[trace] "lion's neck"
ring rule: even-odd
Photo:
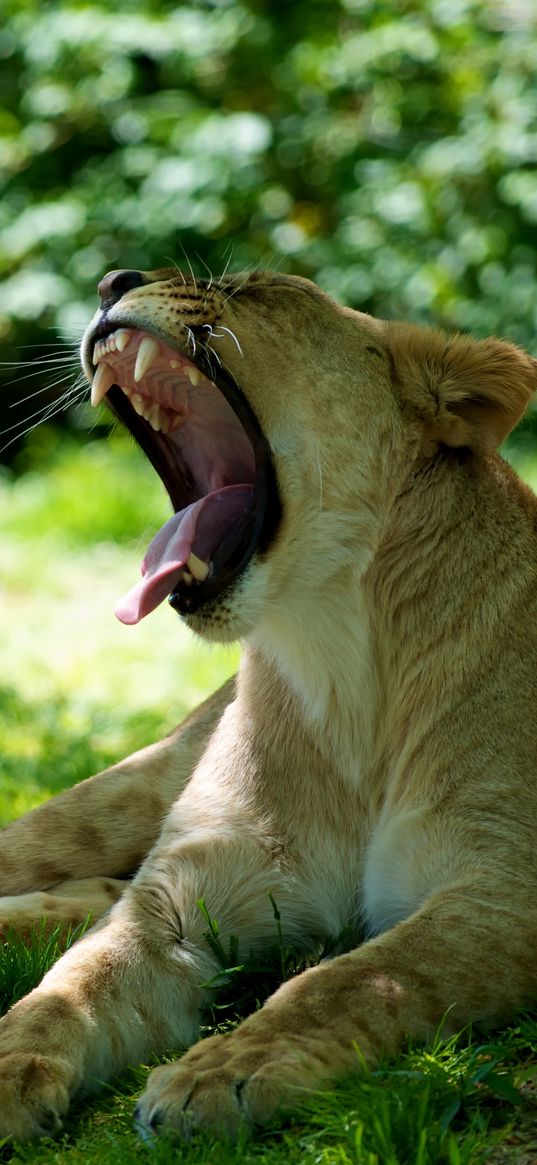
[[[404,498],[387,513],[383,531],[367,570],[359,572],[346,567],[315,592],[288,594],[286,605],[272,607],[255,634],[255,646],[279,674],[313,743],[337,768],[359,783],[385,764],[391,764],[394,740],[401,749],[410,730],[415,740],[430,730],[423,708],[436,716],[441,702],[444,712],[460,699],[460,693],[495,650],[497,621],[513,600],[513,589],[528,588],[537,564],[510,563],[510,528],[527,519],[521,509],[520,486],[511,484],[512,474],[496,459],[488,466],[469,459],[453,477],[448,457],[437,467],[433,490],[430,474],[409,484]],[[496,542],[489,532],[491,525],[497,530],[501,522],[506,535]],[[442,700],[430,700],[430,692],[441,688]],[[485,600],[484,586],[494,593]],[[498,562],[499,546],[502,554],[501,571]]]
[[[338,766],[348,770],[355,780],[369,759],[377,699],[375,670],[372,658],[368,616],[364,607],[360,580],[349,570],[327,585],[323,593],[298,599],[286,608],[272,609],[255,636],[255,646],[270,664],[276,668],[296,704],[310,736],[314,737],[321,751],[337,758]]]

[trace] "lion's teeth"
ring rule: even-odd
[[[150,408],[146,414],[146,418],[149,422],[154,431],[160,431],[161,425],[161,411],[159,405],[155,405]]]
[[[141,340],[137,354],[134,372],[134,379],[137,384],[140,381],[155,361],[160,351],[160,347],[157,341],[150,337],[146,336]]]
[[[195,579],[200,582],[205,581],[209,572],[209,564],[200,559],[193,553],[191,553],[186,564],[190,572]]]
[[[122,353],[128,344],[130,339],[130,333],[125,330],[119,330],[114,334],[115,342],[115,346],[118,352]]]
[[[138,415],[143,416],[145,415],[145,405],[141,394],[135,393],[130,396],[130,400],[133,407]]]
[[[130,332],[124,329],[120,329],[104,339],[98,341],[94,347],[93,356],[93,361],[96,365],[106,355],[112,352],[117,352],[122,353],[127,346],[130,340]]]
[[[104,363],[99,363],[93,378],[91,389],[91,404],[94,408],[100,403],[115,380],[114,372],[108,364]]]
[[[136,413],[148,421],[154,431],[160,431],[167,434],[171,431],[174,419],[165,408],[157,404],[153,403],[147,398],[138,393],[126,391],[131,403]]]
[[[201,374],[199,370],[195,367],[191,365],[188,365],[185,370],[188,377],[191,383],[194,387],[198,385],[201,379]]]

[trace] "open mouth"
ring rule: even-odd
[[[95,331],[92,363],[96,366],[92,387],[92,404],[97,405],[105,396],[110,407],[138,442],[164,482],[175,512],[152,540],[142,563],[140,580],[118,603],[114,612],[123,623],[135,624],[166,599],[182,614],[192,614],[228,589],[245,568],[255,551],[265,550],[275,530],[280,512],[278,493],[268,445],[253,412],[232,376],[221,367],[215,373],[209,355],[200,344],[196,346],[195,363],[149,331],[117,325],[114,331]]]

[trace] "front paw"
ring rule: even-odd
[[[22,1052],[11,1052],[0,1057],[0,1138],[10,1137],[22,1143],[57,1134],[62,1126],[62,1118],[67,1111],[69,1103],[69,1093],[66,1081],[66,1074],[61,1062],[38,1054]]]
[[[326,1078],[321,1061],[315,1054],[316,1036],[300,1041],[277,1030],[269,1034],[258,1012],[229,1036],[216,1036],[202,1041],[191,1049],[181,1060],[153,1070],[136,1110],[135,1121],[141,1135],[146,1138],[161,1132],[179,1133],[187,1139],[195,1128],[201,1128],[235,1142],[241,1130],[267,1124],[283,1110],[295,1105],[311,1088],[320,1087]]]

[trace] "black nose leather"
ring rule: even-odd
[[[107,273],[98,285],[98,291],[101,298],[101,306],[105,307],[117,302],[125,293],[133,289],[144,285],[144,278],[141,272],[134,270],[115,270]]]

